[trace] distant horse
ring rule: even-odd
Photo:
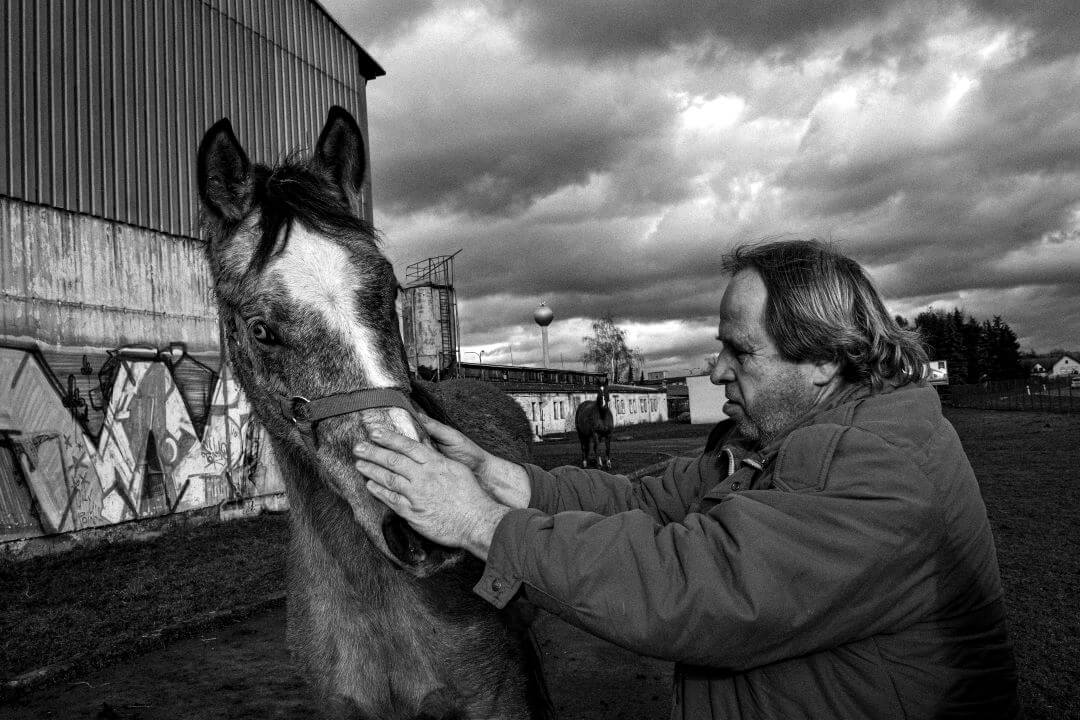
[[[615,425],[610,407],[609,389],[606,378],[601,380],[596,399],[581,403],[575,414],[575,424],[582,452],[582,468],[588,467],[589,456],[591,452],[595,452],[597,468],[611,469],[610,450],[611,434]],[[602,438],[605,449],[601,453],[600,442]]]
[[[374,232],[360,212],[366,153],[360,129],[346,110],[332,108],[311,158],[270,167],[250,163],[226,118],[208,130],[199,149],[198,174],[206,249],[232,367],[257,416],[269,432],[290,500],[291,541],[288,560],[288,636],[291,648],[313,682],[327,716],[367,719],[540,718],[547,714],[534,646],[512,614],[495,610],[471,591],[483,565],[469,554],[429,543],[365,490],[365,478],[353,467],[352,446],[376,428],[388,428],[430,443],[415,417],[420,411],[441,418],[438,403],[418,385],[411,384],[395,311],[396,280],[392,267],[378,249]]]

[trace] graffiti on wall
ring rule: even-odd
[[[72,413],[69,400],[48,373],[41,356],[30,350],[0,346],[0,542],[95,527],[211,506],[228,501],[252,501],[275,498],[265,504],[282,505],[284,488],[263,430],[254,420],[248,404],[226,365],[212,387],[207,418],[200,434],[197,429],[168,363],[156,358],[119,357],[99,436],[94,440]]]

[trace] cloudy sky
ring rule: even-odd
[[[742,242],[778,237],[816,237],[832,240],[866,266],[894,312],[910,318],[927,307],[962,308],[982,320],[999,314],[1017,331],[1024,349],[1080,348],[1080,17],[1071,0],[938,2],[863,0],[529,0],[323,0],[325,7],[388,72],[368,88],[376,219],[396,266],[454,250],[464,359],[539,364],[539,333],[531,314],[541,299],[553,308],[551,364],[577,368],[590,321],[609,312],[645,357],[648,370],[692,371],[715,349],[715,315],[725,282],[718,270],[720,253]]]

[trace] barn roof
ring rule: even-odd
[[[359,43],[325,8],[320,0],[309,0],[350,42],[358,51],[360,71],[366,80],[370,80],[386,75],[385,71],[367,52]]]

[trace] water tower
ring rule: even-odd
[[[533,312],[534,321],[541,327],[543,367],[547,368],[549,364],[548,339],[548,327],[551,323],[554,317],[553,311],[543,302]]]

